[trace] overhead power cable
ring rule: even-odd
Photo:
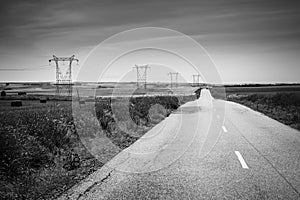
[[[41,66],[34,67],[30,67],[14,68],[0,68],[0,71],[32,71],[47,70],[52,69],[54,68],[48,65],[43,65]]]

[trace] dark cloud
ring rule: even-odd
[[[50,54],[54,52],[76,52],[78,49],[93,45],[115,33],[131,28],[146,26],[160,26],[177,30],[189,35],[193,35],[213,49],[221,49],[230,53],[242,49],[247,50],[247,45],[254,51],[268,45],[271,49],[290,48],[299,53],[300,29],[300,0],[211,0],[207,1],[195,0],[186,1],[180,0],[154,0],[150,1],[138,0],[55,0],[48,1],[44,0],[7,0],[1,2],[0,13],[0,58],[4,63],[12,65],[20,64],[14,62],[9,55],[24,57],[32,57],[31,64],[36,54]],[[4,64],[0,63],[0,68]]]
[[[100,28],[133,25],[153,24],[168,20],[173,21],[190,16],[199,19],[200,24],[191,24],[190,26],[198,26],[200,34],[216,33],[240,32],[263,30],[278,31],[287,30],[288,33],[292,30],[299,30],[300,14],[299,5],[298,1],[276,1],[272,0],[264,1],[259,0],[255,1],[216,0],[212,1],[185,1],[179,0],[157,1],[138,1],[108,0],[96,1],[88,0],[84,1],[78,0],[61,1],[57,0],[47,1],[23,0],[9,1],[2,4],[0,15],[0,39],[24,37],[28,39],[35,37],[46,37],[67,34],[71,31],[75,31],[86,29]],[[198,34],[192,29],[193,33],[186,29],[187,34]],[[178,23],[178,29],[183,24]]]

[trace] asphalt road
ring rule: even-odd
[[[204,199],[300,199],[300,132],[239,104],[213,99],[208,90],[202,90],[199,100],[187,103],[144,135],[141,139],[115,157],[103,167],[63,195],[60,199]]]

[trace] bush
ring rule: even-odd
[[[96,162],[97,161],[83,146],[80,141],[75,128],[72,115],[71,102],[64,102],[60,101],[59,105],[44,104],[37,107],[26,107],[18,109],[6,109],[0,112],[0,184],[5,186],[0,190],[0,195],[5,199],[29,199],[44,198],[53,192],[64,190],[81,179],[72,180],[78,176],[83,178],[102,164],[102,163],[95,164],[95,168],[81,164],[87,159],[91,159]],[[126,101],[122,98],[116,100],[118,110],[128,109],[129,118],[121,115],[116,117],[112,111],[111,104],[112,99],[106,98],[96,99],[95,109],[97,118],[106,135],[114,144],[123,149],[129,146],[152,127],[156,123],[160,122],[163,118],[167,116],[182,103],[194,99],[189,97],[180,99],[174,96],[160,96],[156,97],[145,97],[131,98]],[[79,147],[78,153],[72,150]],[[118,125],[115,120],[122,120]],[[136,134],[128,134],[129,131]],[[125,106],[124,102],[130,103]],[[124,126],[120,128],[119,125]]]
[[[283,123],[299,130],[300,130],[300,121],[299,117],[300,113],[300,100],[295,93],[277,93],[272,95],[254,94],[239,97],[231,95],[229,100],[246,105],[255,110],[257,110]]]

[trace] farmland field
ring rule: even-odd
[[[225,88],[226,92],[228,95],[233,94],[269,94],[282,93],[291,92],[296,93],[300,92],[300,85],[283,85],[279,86],[273,85],[275,86],[270,85],[272,86],[238,86],[240,87],[232,86],[226,86]]]
[[[300,85],[290,85],[288,86],[284,85],[282,86],[277,86],[245,87],[226,87],[227,100],[236,102],[244,105],[252,109],[260,112],[293,128],[300,130]]]
[[[116,87],[113,83],[104,85],[92,84],[77,86],[73,92],[74,98],[78,94],[86,107],[93,106],[103,134],[116,148],[116,152],[106,151],[100,152],[104,159],[96,159],[91,149],[97,146],[97,135],[78,135],[72,113],[72,102],[67,99],[57,101],[55,94],[55,88],[49,84],[42,87],[38,85],[32,86],[16,84],[6,88],[7,95],[0,98],[0,146],[1,150],[0,179],[1,186],[0,195],[6,199],[49,199],[57,196],[102,166],[118,152],[129,146],[145,133],[184,103],[195,99],[193,92],[197,89],[186,85],[181,85],[177,88],[172,90],[166,85],[150,85],[147,90],[135,90],[133,82]],[[288,86],[240,86],[236,87],[230,86],[225,87],[227,100],[243,104],[253,109],[263,113],[294,128],[299,129],[300,97],[300,87],[296,85]],[[211,87],[212,96],[223,98],[223,88]],[[11,102],[22,99],[22,107],[11,107]],[[124,110],[124,108],[129,110],[130,118],[125,117],[117,112]],[[92,141],[88,150],[85,141]],[[19,95],[16,93],[26,91],[26,95]],[[46,103],[41,103],[39,99],[46,99]],[[113,109],[111,102],[115,103]],[[130,96],[134,93],[138,96]],[[112,94],[114,98],[108,97]]]
[[[3,97],[0,101],[0,146],[1,150],[0,179],[1,186],[0,193],[1,197],[5,199],[49,199],[57,196],[62,192],[69,188],[94,171],[100,168],[108,160],[114,155],[107,155],[103,152],[107,159],[96,159],[93,154],[81,143],[86,139],[78,135],[73,119],[72,112],[72,101],[56,101],[52,99],[46,101],[46,103],[42,103],[38,100],[29,100],[26,96]],[[94,98],[95,105],[91,102],[86,102],[85,105],[92,105],[95,109],[97,119],[105,135],[116,147],[120,151],[130,145],[146,132],[166,117],[174,110],[184,103],[195,99],[195,95],[177,97],[173,96],[120,97],[114,100],[107,98]],[[117,124],[110,102],[117,101],[117,105],[121,108],[127,107],[124,102],[130,102],[130,120],[134,122],[135,126],[126,119],[121,119],[122,115],[120,115]],[[17,99],[22,99],[22,107],[11,107],[11,103]],[[31,95],[31,99],[39,99],[40,96]],[[129,135],[127,132],[133,132]]]
[[[115,95],[113,96],[118,96],[135,94],[146,95],[144,94],[153,95],[165,95],[170,93],[184,95],[189,95],[193,93],[197,88],[191,87],[190,84],[184,83],[179,83],[177,88],[173,88],[171,89],[169,83],[149,83],[146,90],[144,89],[136,89],[136,83],[124,82],[126,83],[74,83],[73,90],[73,96],[77,96],[77,91],[79,91],[79,95],[83,97],[93,96],[97,96],[101,97]],[[53,98],[56,93],[56,86],[51,83],[46,83],[40,84],[36,83],[34,84],[16,83],[6,86],[3,83],[1,88],[2,88],[6,91],[7,97],[14,98],[17,96],[19,98],[17,94],[20,92],[25,92],[27,97],[20,97],[25,98],[44,96],[49,96],[49,98]],[[66,95],[66,88],[62,88],[62,95]]]

